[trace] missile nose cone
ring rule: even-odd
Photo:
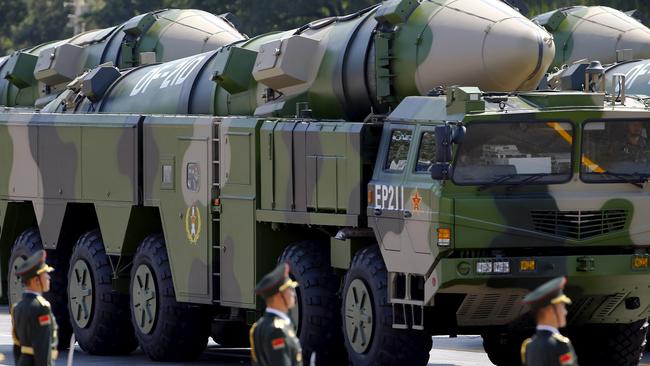
[[[536,87],[547,70],[555,55],[555,47],[552,36],[542,28],[518,18],[510,18],[497,23],[487,31],[483,49],[483,64],[485,73],[489,76],[494,86],[491,90],[530,90]]]
[[[549,33],[501,1],[489,0],[452,0],[441,5],[425,2],[420,6],[431,11],[428,27],[430,36],[430,43],[421,42],[419,51],[426,55],[419,64],[416,76],[417,89],[422,93],[439,86],[464,85],[475,86],[485,91],[498,91],[531,90],[536,87],[546,71],[555,54],[555,46]],[[426,39],[427,32],[423,32],[423,38]]]
[[[646,58],[650,58],[650,29],[645,27],[643,28],[636,28],[623,33],[617,46],[617,50],[628,49],[632,49],[632,57],[636,59]]]
[[[650,57],[650,30],[635,19],[618,10],[602,6],[587,7],[579,6],[561,11],[565,13],[565,17],[559,25],[552,25],[553,33],[557,43],[558,52],[552,66],[560,67],[564,64],[571,64],[581,59],[597,60],[604,64],[609,64],[617,61],[617,50],[631,49],[634,58],[645,58]]]

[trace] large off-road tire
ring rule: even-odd
[[[136,252],[131,271],[130,295],[131,299],[131,318],[137,339],[140,346],[150,359],[157,361],[185,361],[197,358],[205,349],[210,332],[210,316],[205,308],[177,302],[174,289],[169,261],[164,240],[161,234],[155,234],[146,237]]]
[[[329,246],[315,241],[303,241],[287,246],[278,261],[289,263],[291,270],[290,275],[300,284],[296,291],[296,307],[290,312],[299,337],[305,360],[310,360],[311,355],[315,350],[318,365],[340,365],[345,363],[346,357],[341,329],[340,307],[341,303],[338,293],[340,286],[340,280],[331,269]]]
[[[128,295],[118,293],[112,289],[112,269],[100,233],[95,230],[82,235],[77,242],[71,254],[68,275],[68,307],[72,326],[78,343],[82,349],[91,354],[106,355],[129,354],[138,347],[130,320],[128,300]]]
[[[22,233],[16,240],[11,250],[11,253],[8,264],[8,300],[10,305],[17,303],[22,297],[24,287],[20,278],[16,273],[17,268],[31,255],[42,248],[42,244],[39,232],[36,228],[29,228]]]
[[[58,327],[58,350],[67,350],[70,346],[70,341],[73,331],[69,315],[68,307],[67,284],[68,283],[67,270],[69,266],[69,255],[62,251],[52,250],[47,250],[47,263],[56,270],[50,274],[51,280],[50,291],[43,295],[50,302]]]
[[[388,301],[387,292],[387,271],[378,247],[374,245],[357,252],[346,275],[343,293],[342,315],[343,319],[343,332],[350,365],[359,366],[427,365],[432,343],[432,337],[424,331],[392,329],[392,308]]]
[[[527,337],[517,333],[508,333],[504,334],[496,332],[491,332],[489,333],[482,334],[484,350],[493,364],[499,366],[519,366],[522,364],[521,355],[521,346],[523,342]]]
[[[576,350],[580,366],[594,366],[598,365],[619,366],[637,366],[643,354],[643,350],[646,344],[646,336],[648,329],[648,324],[647,320],[641,320],[629,324],[603,325],[586,325],[576,328],[570,329],[569,336]]]
[[[59,328],[59,349],[67,349],[72,331],[69,321],[69,314],[67,308],[67,298],[66,291],[67,275],[66,271],[68,262],[60,260],[61,256],[57,256],[55,251],[48,251],[47,263],[56,269],[50,274],[51,280],[50,291],[43,295],[50,303]],[[20,279],[15,273],[17,268],[29,256],[38,250],[42,249],[42,243],[39,232],[36,228],[30,228],[23,232],[16,241],[12,249],[11,256],[9,262],[9,298],[12,305],[19,301],[22,296],[23,286]]]

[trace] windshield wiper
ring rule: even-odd
[[[522,174],[513,173],[499,176],[494,180],[479,186],[478,190],[481,191],[494,186],[504,184],[511,186],[515,186],[533,182],[543,177],[551,175],[547,173],[520,173]],[[517,182],[508,183],[506,182],[516,177],[527,177]]]
[[[637,172],[631,173],[615,172],[609,171],[605,171],[598,173],[594,174],[608,175],[619,179],[626,183],[631,184],[640,188],[643,188],[643,184],[637,181],[640,180],[648,180],[650,177],[650,173],[639,173]]]

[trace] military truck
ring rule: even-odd
[[[68,320],[82,349],[95,354],[129,353],[138,345],[154,360],[190,359],[202,353],[209,335],[222,345],[246,345],[247,327],[263,310],[252,290],[257,280],[280,260],[291,263],[293,277],[299,281],[298,307],[292,314],[306,353],[317,352],[319,364],[369,365],[427,364],[433,334],[483,333],[487,353],[497,365],[517,364],[519,343],[531,325],[519,300],[532,288],[552,276],[568,275],[572,298],[571,329],[583,364],[636,364],[647,328],[649,294],[648,239],[642,218],[647,207],[642,178],[613,179],[602,167],[610,162],[589,155],[621,120],[649,118],[642,104],[604,106],[605,96],[598,93],[562,93],[484,94],[477,88],[433,89],[451,75],[436,72],[436,57],[445,57],[444,35],[481,46],[458,51],[481,68],[456,75],[457,80],[470,76],[481,86],[505,91],[538,83],[554,54],[548,34],[499,1],[391,1],[347,17],[312,23],[299,30],[259,37],[206,54],[121,72],[104,65],[81,77],[39,113],[9,108],[0,113],[0,246],[10,298],[21,289],[14,270],[28,254],[43,246],[56,268],[50,299],[63,324]],[[307,68],[296,66],[296,56],[317,58]]]
[[[236,19],[229,13],[218,16],[200,10],[188,9],[167,9],[142,14],[114,27],[89,31],[64,40],[45,43],[28,49],[17,51],[0,59],[0,106],[34,108],[41,108],[63,91],[69,83],[85,71],[101,64],[109,63],[121,69],[129,68],[145,64],[170,61],[215,49],[248,38],[235,28]]]

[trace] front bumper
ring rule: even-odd
[[[645,265],[648,255],[619,255],[511,257],[507,258],[450,258],[442,259],[434,272],[438,283],[433,293],[424,292],[426,297],[440,293],[465,294],[465,299],[457,312],[458,325],[474,326],[495,325],[504,325],[516,319],[528,311],[528,307],[520,303],[523,296],[547,280],[559,276],[567,276],[568,282],[565,291],[574,302],[569,309],[569,322],[573,324],[592,323],[628,323],[646,318],[650,315],[650,268]],[[489,262],[509,263],[509,273],[477,273],[477,264]],[[535,261],[534,269],[522,270],[521,265],[522,261]]]

